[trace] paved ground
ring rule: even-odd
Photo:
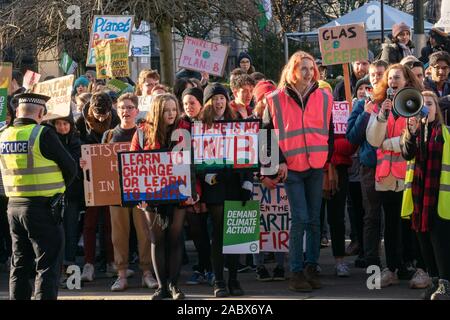
[[[351,264],[351,278],[339,278],[334,275],[334,260],[331,254],[331,247],[321,250],[320,262],[322,269],[321,278],[324,288],[308,293],[300,293],[292,292],[287,289],[288,281],[266,282],[256,281],[254,272],[242,273],[238,276],[246,295],[238,300],[255,299],[259,300],[298,299],[307,299],[311,300],[322,299],[347,299],[351,300],[370,299],[419,299],[422,290],[413,290],[408,288],[408,281],[402,281],[399,285],[377,290],[369,290],[365,284],[369,275],[365,273],[365,269],[356,269]],[[59,293],[59,300],[80,300],[84,299],[101,300],[148,300],[153,290],[140,288],[140,273],[129,279],[129,290],[119,293],[114,293],[109,290],[113,280],[102,274],[98,273],[95,281],[90,283],[84,283],[81,290],[74,290],[62,289]],[[193,286],[185,285],[186,280],[191,276],[192,264],[183,266],[180,281],[180,288],[185,293],[188,300],[203,300],[214,299],[211,287],[205,284]],[[0,300],[8,299],[8,275],[3,272],[0,276]],[[192,242],[187,241],[187,250],[191,262],[196,262]],[[355,257],[348,257],[347,261],[353,263]],[[274,264],[269,264],[269,270],[273,270]]]

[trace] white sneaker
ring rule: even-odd
[[[418,267],[415,273],[409,283],[410,288],[413,289],[423,289],[428,287],[431,286],[431,279],[427,273],[422,269]]]
[[[343,262],[336,264],[335,268],[336,274],[339,277],[349,277],[350,275],[350,273],[348,265]]]
[[[127,280],[126,278],[122,278],[118,277],[111,287],[111,291],[115,291],[113,292],[119,291],[123,291],[127,289],[128,285]]]
[[[142,276],[142,287],[146,287],[152,289],[157,289],[159,286],[157,281],[150,272],[147,274]]]
[[[83,266],[83,269],[81,277],[81,281],[93,282],[95,275],[95,269],[93,264],[87,263]]]
[[[382,271],[381,275],[380,284],[382,288],[390,286],[390,285],[399,284],[399,280],[397,274],[397,270],[394,272],[391,271],[387,268],[386,268]]]

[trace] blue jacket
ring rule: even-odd
[[[366,129],[370,118],[370,114],[364,111],[365,100],[357,100],[354,105],[350,116],[348,120],[348,125],[346,133],[346,138],[353,144],[360,146],[359,151],[360,162],[367,167],[375,168],[377,163],[376,148],[369,144],[366,138]]]

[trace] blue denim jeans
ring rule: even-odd
[[[289,242],[289,254],[290,268],[291,272],[302,272],[306,264],[317,265],[320,251],[320,213],[322,197],[323,169],[311,169],[303,172],[289,171],[285,186],[291,211],[290,237]],[[303,237],[306,232],[306,262],[303,261]]]

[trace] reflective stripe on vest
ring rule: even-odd
[[[450,201],[450,134],[447,127],[443,125],[442,129],[444,140],[441,169],[440,180],[440,184],[438,198],[438,206],[437,210],[439,215],[442,219],[450,220],[450,211],[448,208]],[[403,194],[401,214],[402,218],[409,218],[412,214],[414,209],[414,205],[412,193],[412,184],[414,177],[415,159],[408,161],[407,170],[405,178],[405,189]]]
[[[328,154],[328,141],[332,99],[328,94],[319,89],[313,92],[310,96],[304,111],[282,88],[267,96],[267,101],[277,137],[279,141],[279,146],[286,158],[288,169],[296,171],[305,171],[311,168],[322,168],[326,161]],[[314,112],[312,108],[318,109],[319,105],[323,112]]]
[[[387,177],[391,174],[398,179],[404,180],[406,172],[406,160],[400,155],[402,154],[390,151],[384,151],[379,148],[377,151],[377,164],[375,177],[377,182],[381,181],[382,178]],[[402,117],[395,119],[391,112],[388,119],[386,138],[400,137],[406,125],[406,119]]]
[[[24,125],[26,126],[8,128],[1,136],[2,152],[5,150],[4,145],[20,142],[27,143],[27,150],[24,152],[19,152],[15,153],[8,151],[1,155],[0,160],[5,191],[8,197],[28,197],[39,196],[50,197],[57,193],[63,193],[65,190],[65,185],[61,170],[54,161],[47,159],[41,154],[39,144],[40,135],[44,127],[39,125]]]

